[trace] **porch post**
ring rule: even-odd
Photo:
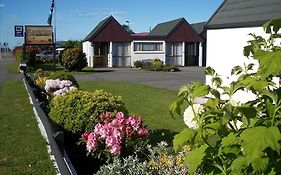
[[[199,47],[198,45],[199,51],[198,57],[199,61],[199,66],[202,67],[203,63],[203,50],[202,46],[203,48],[203,43],[199,42],[201,43],[198,43]]]
[[[108,67],[113,67],[113,59],[112,55],[113,43],[111,42],[109,43],[109,47],[108,60]]]
[[[163,64],[166,65],[166,48],[167,50],[166,45],[166,41],[164,41],[163,44],[163,49],[164,53],[163,60]]]
[[[182,66],[185,66],[185,42],[183,42],[182,45]]]

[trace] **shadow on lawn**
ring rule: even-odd
[[[179,134],[175,132],[171,132],[170,130],[164,129],[159,129],[151,131],[150,136],[149,134],[149,138],[150,142],[149,143],[153,146],[155,146],[162,141],[163,141],[167,142],[169,146],[172,146],[172,142],[174,138],[174,135]]]

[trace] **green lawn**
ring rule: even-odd
[[[96,89],[102,89],[112,93],[114,95],[118,95],[122,96],[126,106],[130,113],[139,115],[143,117],[145,123],[149,129],[157,129],[157,132],[153,133],[152,137],[156,142],[161,140],[165,140],[171,142],[173,135],[181,131],[185,127],[182,116],[176,115],[173,119],[168,111],[168,107],[177,97],[177,92],[158,88],[125,82],[116,82],[94,81],[79,81],[79,85],[82,90],[93,91]]]
[[[27,93],[25,89],[22,81],[7,81],[2,90],[0,96],[0,174],[6,175],[19,174],[39,174],[55,174],[55,170],[47,152],[46,143],[41,135],[28,98]]]
[[[18,73],[19,71],[18,63],[10,63],[12,64],[8,64],[8,72],[11,73]]]

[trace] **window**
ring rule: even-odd
[[[155,42],[135,42],[134,45],[134,51],[163,51],[163,43]]]

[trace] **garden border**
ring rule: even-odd
[[[57,170],[57,174],[68,175],[77,175],[77,173],[68,156],[65,150],[62,146],[63,139],[63,135],[60,134],[60,132],[54,133],[52,129],[51,125],[47,116],[40,106],[40,104],[38,100],[35,96],[31,87],[28,83],[25,73],[23,73],[23,81],[29,96],[30,102],[30,103],[33,107],[34,113],[37,120],[39,129],[40,129],[42,136],[43,136],[47,143],[48,153],[50,157],[54,162],[54,166],[55,166]]]

